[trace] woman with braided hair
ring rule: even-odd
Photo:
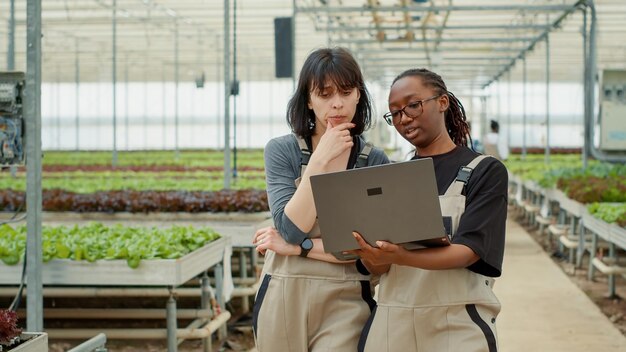
[[[389,112],[384,115],[385,120],[416,148],[414,159],[433,158],[444,224],[451,241],[450,246],[409,251],[400,246],[378,240],[375,247],[368,245],[357,233],[353,233],[361,248],[354,252],[372,273],[381,274],[377,305],[363,331],[359,344],[359,351],[437,351],[492,352],[497,350],[495,320],[501,305],[492,290],[494,278],[500,276],[503,257],[507,206],[507,171],[503,164],[494,158],[481,155],[468,148],[469,129],[462,104],[448,89],[440,76],[425,69],[411,69],[400,74],[393,82],[389,96]],[[415,211],[421,211],[416,199]]]

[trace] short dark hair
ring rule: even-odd
[[[317,49],[310,54],[305,61],[299,75],[298,85],[288,104],[286,118],[292,132],[303,138],[312,136],[315,130],[311,128],[310,122],[315,123],[315,116],[314,111],[308,108],[310,92],[323,88],[329,79],[341,90],[350,90],[357,87],[360,95],[352,122],[356,125],[351,131],[351,135],[361,135],[371,124],[371,98],[366,88],[360,67],[352,55],[347,49],[341,47]]]
[[[490,127],[493,132],[499,132],[499,124],[498,122],[494,120],[490,120]]]

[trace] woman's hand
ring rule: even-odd
[[[270,249],[280,255],[288,256],[291,255],[299,255],[301,250],[299,246],[287,243],[277,230],[273,227],[266,227],[256,231],[252,242],[256,247],[257,252],[264,256],[266,250]]]
[[[349,251],[348,252],[359,256],[368,269],[371,269],[375,267],[379,268],[383,268],[387,267],[391,264],[397,264],[401,263],[402,259],[408,252],[407,250],[400,246],[384,241],[376,241],[377,248],[370,246],[362,237],[359,233],[353,231],[353,235],[359,245],[360,249]]]
[[[400,246],[384,241],[375,241],[378,248],[370,246],[358,233],[352,232],[359,245],[360,249],[347,252],[352,253],[360,256],[366,267],[373,273],[382,270],[387,266],[385,272],[390,264],[394,264],[419,268],[427,270],[440,270],[461,268],[465,268],[471,265],[481,258],[469,247],[462,244],[451,244],[447,246],[419,249],[420,250],[409,251]]]
[[[325,172],[345,170],[351,149],[354,144],[353,139],[350,133],[350,129],[355,127],[355,124],[350,122],[340,124],[336,126],[332,126],[331,122],[327,121],[327,127],[325,132],[322,136],[312,156],[312,161],[320,161],[325,167]]]

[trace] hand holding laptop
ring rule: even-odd
[[[325,251],[331,253],[343,252],[358,249],[359,245],[352,235],[353,231],[359,232],[366,243],[374,243],[381,240],[402,245],[405,249],[413,249],[449,245],[442,218],[432,159],[426,158],[406,162],[355,169],[311,176],[310,179]]]
[[[376,248],[367,243],[358,232],[352,232],[360,248],[355,250],[347,251],[347,253],[356,255],[363,260],[371,263],[375,263],[375,265],[386,265],[397,261],[402,252],[407,250],[401,246],[385,241],[375,241]]]

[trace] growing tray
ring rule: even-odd
[[[80,261],[75,261],[67,259],[54,259],[42,265],[42,280],[44,285],[83,286],[179,286],[218,263],[222,262],[225,248],[231,245],[231,239],[227,235],[222,237],[178,259],[168,259],[142,260],[137,268],[133,269],[128,266],[126,260],[99,260],[94,262]],[[20,283],[22,268],[22,263],[10,266],[0,262],[0,284],[9,285],[16,285]]]

